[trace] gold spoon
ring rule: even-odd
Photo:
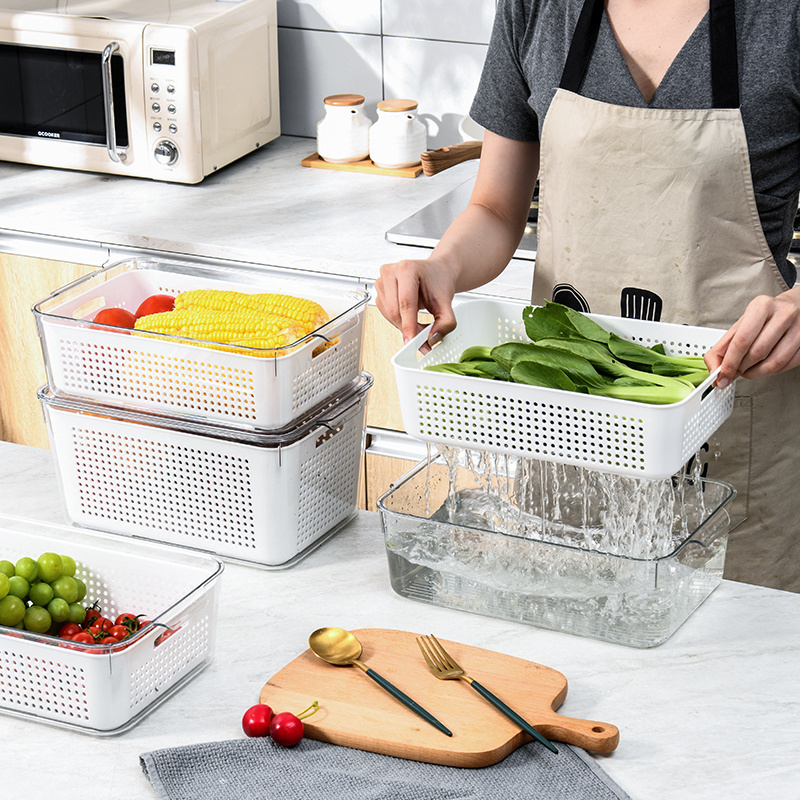
[[[446,735],[452,736],[452,732],[422,707],[387,680],[359,660],[362,653],[362,645],[355,635],[339,627],[323,627],[313,632],[309,638],[309,647],[316,656],[328,663],[339,666],[356,665],[378,684],[405,705]]]

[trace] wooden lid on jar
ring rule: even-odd
[[[418,105],[417,101],[409,99],[387,99],[379,102],[377,108],[384,111],[399,112],[410,111],[416,109]]]
[[[324,100],[324,104],[335,106],[354,106],[362,104],[365,102],[365,97],[357,94],[337,94],[328,96]]]

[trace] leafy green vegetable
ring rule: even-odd
[[[649,347],[625,339],[605,329],[583,314],[560,304],[547,302],[543,307],[526,307],[523,312],[523,320],[530,342],[512,341],[493,347],[478,345],[465,348],[458,363],[430,365],[426,369],[462,375],[488,378],[647,403],[668,404],[681,401],[709,376],[702,357],[668,356],[662,343]]]

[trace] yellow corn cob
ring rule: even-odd
[[[175,301],[175,309],[212,309],[232,311],[257,310],[290,318],[305,324],[312,324],[314,329],[328,321],[329,317],[324,308],[314,301],[285,294],[272,293],[250,294],[233,291],[208,289],[210,290],[192,290],[179,294]]]
[[[257,311],[228,312],[213,310],[184,309],[176,310],[145,316],[136,321],[135,326],[137,330],[170,334],[183,337],[225,343],[246,339],[268,339],[274,336],[280,336],[284,344],[288,334],[293,336],[292,342],[314,329],[310,324],[303,325],[292,319]]]

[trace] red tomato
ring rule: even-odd
[[[86,610],[86,614],[84,619],[83,624],[84,629],[89,628],[94,622],[96,620],[102,616],[100,612],[97,608],[91,607]]]
[[[60,626],[58,633],[59,637],[71,639],[82,631],[81,626],[76,623],[66,622]]]
[[[170,311],[174,309],[175,301],[175,297],[165,294],[156,294],[145,299],[138,308],[135,314],[135,319],[152,314]]]
[[[139,626],[139,620],[137,616],[129,613],[122,613],[115,618],[114,625],[122,625],[127,627],[131,630],[137,630]]]
[[[134,328],[136,317],[129,311],[119,308],[103,308],[95,316],[93,321],[102,324],[131,329]]]
[[[295,715],[289,712],[283,712],[274,716],[269,726],[269,734],[274,741],[279,744],[288,747],[296,745],[303,738],[304,730],[304,726],[301,720]]]
[[[270,725],[273,715],[272,709],[267,704],[257,704],[248,709],[243,716],[242,721],[242,727],[245,734],[249,737],[262,737],[267,736],[270,730]]]
[[[112,621],[110,619],[100,616],[95,619],[93,623],[89,627],[90,631],[96,634],[103,632],[108,632],[113,625]]]
[[[97,643],[107,645],[116,643],[122,640],[114,636],[110,635],[105,635],[97,639]]]
[[[107,631],[111,636],[115,637],[120,640],[126,638],[131,634],[131,630],[127,627],[123,625],[114,625]]]
[[[89,644],[94,644],[95,640],[93,636],[87,631],[83,631],[72,637],[72,641],[77,642]]]

